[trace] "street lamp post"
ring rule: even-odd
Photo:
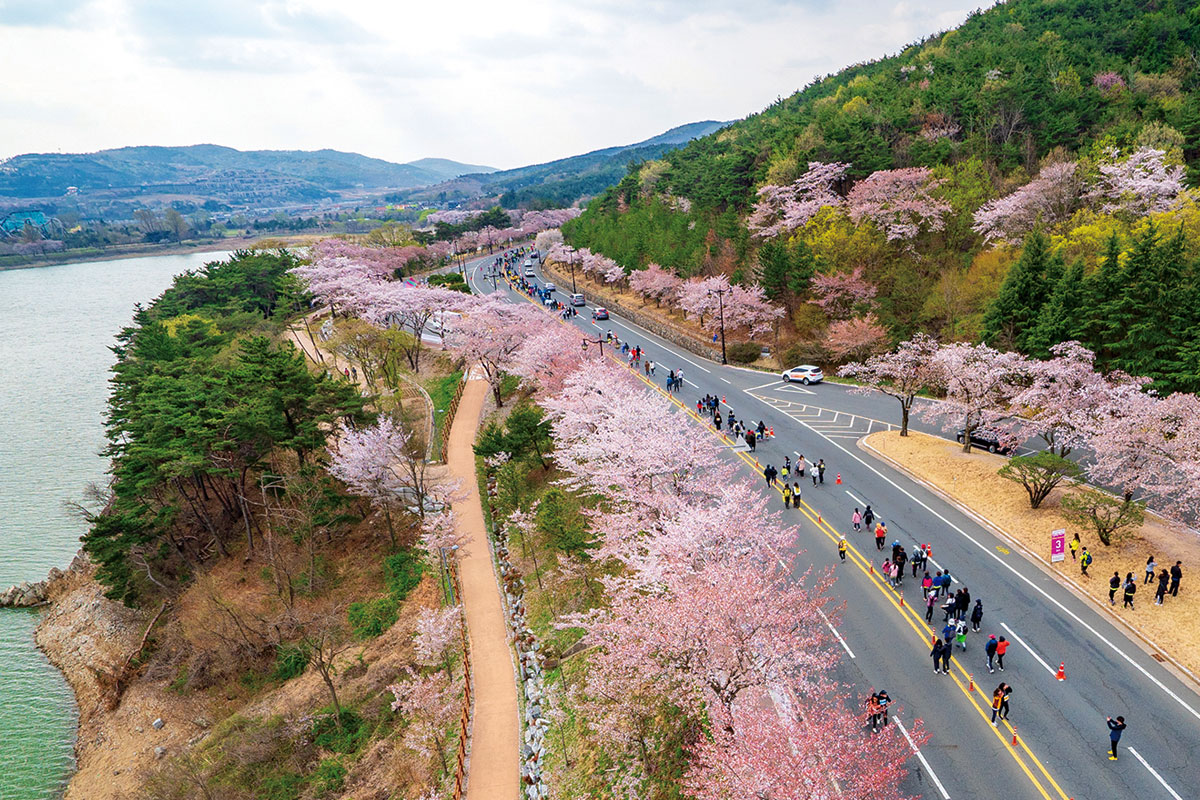
[[[723,310],[723,295],[731,290],[722,288],[707,291],[709,295],[715,295],[718,297],[719,309],[719,324],[722,360],[722,364],[727,364],[725,332]]]
[[[600,348],[599,352],[601,357],[603,357],[603,351],[604,339],[598,336],[595,340],[586,338],[581,341],[582,349],[586,351],[589,344],[597,344]]]

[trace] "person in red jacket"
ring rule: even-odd
[[[1004,672],[1004,656],[1008,648],[1009,643],[1004,636],[1000,636],[998,640],[996,649],[997,665],[1000,670]]]

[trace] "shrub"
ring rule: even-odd
[[[756,361],[760,358],[762,350],[762,346],[754,342],[735,342],[728,345],[726,349],[728,358],[731,362],[742,364],[748,364]]]
[[[1020,483],[1026,490],[1030,500],[1031,508],[1036,509],[1064,479],[1077,477],[1081,472],[1081,467],[1076,463],[1054,453],[1043,451],[1031,456],[1018,456],[1011,459],[997,473],[1002,477]]]
[[[313,741],[317,746],[336,753],[349,754],[356,752],[369,737],[370,731],[358,714],[348,709],[343,709],[339,717],[332,714],[323,716],[315,721],[313,727]]]
[[[275,680],[282,681],[289,680],[302,674],[308,665],[308,654],[302,647],[292,644],[281,644],[276,646],[275,664],[272,676]]]
[[[338,759],[323,759],[310,779],[319,795],[324,795],[339,791],[343,788],[347,770]]]
[[[403,601],[408,595],[419,583],[424,567],[424,563],[413,548],[405,548],[386,557],[385,562],[386,586],[393,599],[398,603]]]
[[[1144,504],[1133,501],[1125,501],[1097,491],[1085,489],[1077,493],[1070,494],[1062,498],[1061,505],[1063,516],[1073,523],[1091,528],[1104,545],[1110,545],[1113,539],[1119,539],[1142,524],[1144,517]]]
[[[794,343],[783,351],[783,367],[789,368],[803,364],[811,364],[818,365],[824,363],[828,360],[828,353],[820,342],[810,340]]]
[[[398,602],[391,596],[384,596],[370,600],[351,603],[347,611],[348,620],[356,637],[361,639],[377,637],[390,628],[398,620]]]

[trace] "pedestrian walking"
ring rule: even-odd
[[[964,652],[967,648],[966,639],[968,629],[966,621],[960,618],[955,627],[955,641]]]
[[[1109,584],[1110,588],[1109,589],[1110,605],[1115,606],[1115,596],[1117,592],[1121,587],[1122,583],[1118,572],[1114,571],[1113,575],[1110,579]]]
[[[937,597],[931,592],[926,595],[925,601],[926,603],[926,610],[925,621],[931,624]]]
[[[786,482],[789,476],[790,468],[790,464],[785,460],[784,464],[780,470],[780,475],[782,479]]]
[[[934,641],[930,655],[933,659],[934,665],[934,671],[936,675],[942,671],[941,665],[946,648],[943,639],[939,638]]]
[[[764,469],[763,473],[768,487],[774,486],[777,475],[777,471],[772,465],[768,464]]]
[[[1117,746],[1123,732],[1127,726],[1123,716],[1118,716],[1115,720],[1110,717],[1106,718],[1108,727],[1110,732],[1110,739],[1111,751],[1109,756],[1109,760],[1118,760],[1117,751]]]
[[[971,596],[968,588],[964,586],[956,596],[956,616],[960,619],[966,619],[970,608]]]
[[[942,668],[943,674],[949,674],[950,664],[952,656],[952,648],[948,642],[943,649],[942,658]]]
[[[1003,691],[1005,684],[1001,683],[993,692],[991,703],[992,712],[991,723],[994,726],[998,726],[998,720],[1003,698]]]
[[[1157,566],[1154,556],[1150,555],[1148,558],[1145,568],[1145,576],[1143,584],[1144,585],[1150,584],[1155,578]]]
[[[904,574],[905,567],[908,557],[902,546],[898,553],[893,556],[893,561],[896,566],[896,581],[897,586],[901,585]]]
[[[954,615],[956,604],[956,598],[950,596],[942,606],[943,616],[943,621],[948,624]]]
[[[1076,532],[1069,546],[1071,554],[1072,560],[1076,561],[1078,556],[1078,552],[1081,546],[1081,542],[1079,534]]]
[[[841,562],[845,563],[848,546],[847,540],[843,537],[839,540],[838,549],[838,554]]]
[[[1086,547],[1082,547],[1080,558],[1080,564],[1082,577],[1088,577],[1087,571],[1093,560],[1091,554]]]
[[[1002,694],[1000,710],[1000,719],[1007,721],[1009,717],[1010,706],[1009,703],[1013,690],[1010,684],[1006,683],[1002,684],[1004,688]]]
[[[880,727],[885,727],[888,723],[888,710],[891,700],[886,690],[881,690],[878,694],[878,699],[880,706]]]
[[[863,524],[865,529],[870,530],[875,517],[874,513],[870,505],[866,505],[863,515]]]
[[[794,482],[793,485],[792,495],[793,509],[799,510],[801,501],[801,488],[798,482]]]
[[[991,634],[985,646],[986,664],[989,673],[994,673],[994,669],[993,664],[995,659],[999,644],[995,635]]]
[[[819,459],[818,463],[816,468],[819,475],[819,481],[823,486],[824,482],[824,477],[826,469],[823,459]]]
[[[868,720],[873,732],[879,732],[879,722],[882,710],[876,693],[872,693],[870,697],[866,703],[868,715]]]
[[[862,515],[859,509],[856,507],[852,515],[852,525],[855,532],[859,532],[861,529],[862,519]]]
[[[819,473],[816,465],[814,465],[811,471],[811,476],[813,486],[818,486],[819,477]]]
[[[1169,592],[1172,597],[1177,597],[1182,576],[1181,561],[1177,561],[1170,571],[1170,585]]]
[[[996,652],[996,663],[1000,671],[1004,672],[1004,657],[1010,644],[1004,636],[1000,636],[997,643]]]
[[[974,607],[971,612],[970,619],[973,632],[979,633],[980,627],[984,612],[982,601],[981,599],[976,599]]]
[[[951,586],[953,582],[949,571],[947,568],[942,575],[940,589],[940,595],[949,595]]]
[[[918,572],[925,570],[928,559],[927,553],[921,544],[915,549],[911,563],[912,569],[912,575],[915,579]]]
[[[1123,598],[1123,608],[1134,609],[1134,597],[1137,590],[1137,585],[1133,578],[1132,573],[1128,573],[1126,581],[1124,585]]]
[[[716,430],[720,431],[722,427],[722,422],[723,422],[721,414],[718,412],[714,414],[713,419],[714,425]]]
[[[745,436],[745,440],[751,453],[756,451],[756,436],[754,430],[747,430]]]
[[[1161,572],[1158,578],[1158,583],[1155,596],[1155,604],[1161,606],[1165,595],[1168,589],[1169,577],[1168,571],[1164,567]]]
[[[804,468],[808,466],[808,462],[804,460],[804,454],[800,452],[799,456],[796,460],[796,477],[800,478],[804,478]]]
[[[887,534],[887,530],[882,520],[880,520],[875,529],[875,538],[877,550],[882,551],[884,546],[884,542]]]
[[[928,597],[933,584],[933,580],[928,571],[925,571],[921,582],[923,597]]]
[[[790,508],[792,497],[791,487],[785,482],[783,484],[782,493],[785,504],[785,509]]]

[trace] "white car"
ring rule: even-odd
[[[801,365],[785,371],[780,374],[785,383],[797,381],[805,385],[815,383],[819,383],[823,381],[823,372],[819,367],[812,365]]]
[[[531,267],[527,267],[524,271],[524,276],[527,278],[536,278],[536,273]]]
[[[552,293],[556,291],[556,285],[552,282],[547,282],[545,285],[545,291]]]

